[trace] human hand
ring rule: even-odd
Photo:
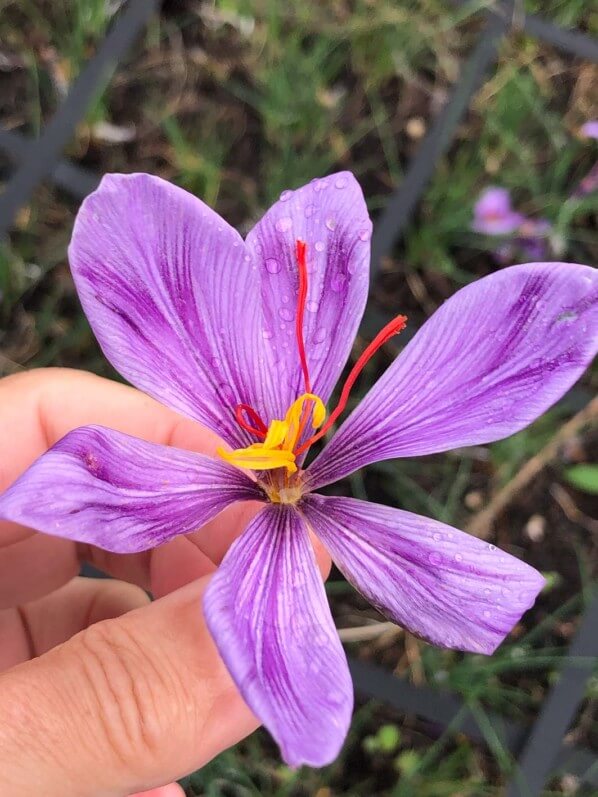
[[[201,598],[211,573],[253,510],[246,504],[231,507],[195,534],[178,537],[157,549],[134,555],[116,555],[0,521],[0,793],[9,797],[28,797],[41,792],[46,797],[119,797],[168,783],[198,767],[257,727],[257,722],[239,696],[207,630],[201,610]],[[0,381],[0,493],[40,455],[71,429],[88,424],[100,424],[154,442],[212,454],[218,438],[194,422],[178,416],[139,391],[82,372],[52,369],[21,374]],[[76,577],[84,560],[115,576],[115,580],[91,580]],[[150,794],[154,797],[177,797],[183,790],[173,784]],[[144,590],[150,590],[159,599],[151,604]]]

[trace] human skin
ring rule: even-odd
[[[150,789],[150,797],[178,797],[183,791],[175,785],[157,788],[194,770],[252,731],[258,723],[239,695],[206,628],[200,603],[211,574],[255,510],[250,504],[231,506],[198,532],[176,539],[152,551],[131,555],[111,554],[89,546],[40,534],[0,520],[0,768],[4,795],[28,797],[42,789],[45,797],[122,797]],[[220,441],[213,433],[173,412],[134,389],[83,372],[45,368],[0,379],[0,494],[40,455],[74,427],[100,424],[152,442],[212,454]],[[90,580],[77,577],[82,561],[90,563],[113,576],[114,580]],[[316,543],[316,553],[323,573],[329,568],[328,556]],[[146,589],[158,599],[150,604]]]

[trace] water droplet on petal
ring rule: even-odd
[[[339,176],[335,181],[334,186],[338,189],[342,189],[347,185],[347,181],[345,177]]]
[[[274,274],[279,273],[281,269],[280,262],[274,258],[268,258],[265,262],[266,269],[269,273]]]
[[[330,218],[326,219],[325,225],[328,230],[333,231],[336,227],[336,220],[332,217],[328,217]]]
[[[316,313],[318,310],[318,306],[319,308],[318,302],[311,300],[306,303],[306,308],[309,312]]]
[[[292,226],[292,219],[289,217],[282,217],[277,220],[275,224],[275,228],[280,232],[284,233],[290,230]]]
[[[234,393],[232,388],[228,383],[223,383],[217,386],[217,393],[221,401],[226,404],[229,405],[234,403],[235,399]]]
[[[327,336],[327,332],[325,328],[321,327],[315,331],[312,337],[312,341],[317,344],[321,343],[325,340]]]
[[[360,240],[366,242],[370,240],[372,232],[371,233],[371,228],[365,228],[367,229],[362,229],[358,234],[358,236]]]
[[[315,213],[316,209],[315,205],[311,204],[309,204],[305,207],[304,212],[304,214],[306,218],[310,218]]]
[[[491,613],[489,610],[485,610],[483,613],[483,615],[485,618],[489,618],[491,617]]]
[[[279,308],[279,316],[285,321],[292,321],[294,318],[294,313],[291,309],[286,307]]]
[[[428,558],[431,564],[439,565],[442,564],[442,556],[439,552],[434,552],[430,554]]]
[[[324,251],[325,247],[325,246],[324,242],[320,241],[317,241],[315,244],[315,250],[319,252],[320,252]]]
[[[439,541],[442,539],[442,535],[438,532],[435,532],[433,536],[434,540]]]
[[[280,201],[283,202],[287,201],[291,196],[293,192],[290,190],[284,190],[280,195]]]
[[[266,340],[271,339],[273,335],[273,334],[270,329],[265,328],[263,329],[262,330],[262,337]]]
[[[454,559],[459,562],[462,561],[463,557],[460,553],[456,553]]]

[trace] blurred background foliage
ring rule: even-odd
[[[244,233],[281,191],[340,167],[354,170],[376,218],[444,103],[481,28],[482,1],[458,4],[436,0],[309,0],[291,5],[278,0],[166,1],[146,33],[90,107],[66,154],[91,172],[148,171],[170,179],[203,198]],[[352,477],[336,490],[420,512],[461,527],[475,527],[494,496],[508,488],[531,458],[540,457],[541,467],[492,520],[492,536],[496,543],[541,569],[548,577],[547,590],[492,659],[437,650],[382,621],[335,571],[327,585],[336,619],[352,655],[377,662],[414,683],[455,690],[470,705],[487,736],[484,745],[430,723],[361,700],[342,757],[323,771],[288,771],[263,731],[220,757],[186,783],[190,795],[280,795],[426,797],[500,795],[514,765],[486,717],[489,710],[523,721],[532,720],[557,674],[596,576],[598,553],[596,424],[575,425],[549,457],[546,452],[563,427],[595,395],[598,378],[595,368],[555,407],[529,429],[501,443],[413,461],[382,463]],[[597,68],[514,32],[502,45],[498,65],[476,97],[399,247],[383,263],[372,290],[367,316],[375,326],[388,315],[406,311],[414,330],[458,287],[497,268],[490,242],[471,231],[472,207],[479,192],[489,184],[508,187],[519,210],[551,221],[551,257],[587,263],[597,260],[597,193],[573,202],[572,191],[597,160],[598,146],[578,135],[582,122],[598,117]],[[60,365],[87,369],[118,379],[101,355],[77,301],[65,256],[77,202],[47,183],[20,213],[11,239],[0,248],[0,375],[32,367]],[[121,3],[108,0],[0,0],[0,124],[28,135],[38,134],[102,39]],[[526,0],[523,8],[598,36],[598,15],[585,0]],[[568,739],[598,749],[598,669]],[[361,396],[405,343],[401,338],[372,361],[358,384]],[[577,778],[562,771],[547,786],[546,794],[583,794]],[[0,176],[9,177],[13,165],[0,158]],[[355,354],[365,346],[363,335],[355,343]]]

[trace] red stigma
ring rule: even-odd
[[[297,302],[296,325],[296,336],[299,356],[305,384],[305,390],[308,394],[312,392],[308,368],[303,335],[303,322],[308,289],[308,279],[306,257],[307,244],[301,240],[296,240],[296,257],[299,274],[299,284]]]
[[[300,446],[296,453],[297,457],[304,452],[315,442],[324,436],[344,410],[347,404],[350,393],[359,375],[367,363],[380,348],[393,336],[400,333],[406,327],[407,317],[403,315],[399,315],[385,326],[363,352],[351,370],[345,382],[337,405],[319,431]]]
[[[244,404],[238,404],[235,410],[235,417],[238,423],[243,429],[260,438],[265,439],[268,431],[266,424],[262,420],[259,415],[250,405]],[[244,412],[248,416],[254,425],[253,426],[246,421],[244,417]]]

